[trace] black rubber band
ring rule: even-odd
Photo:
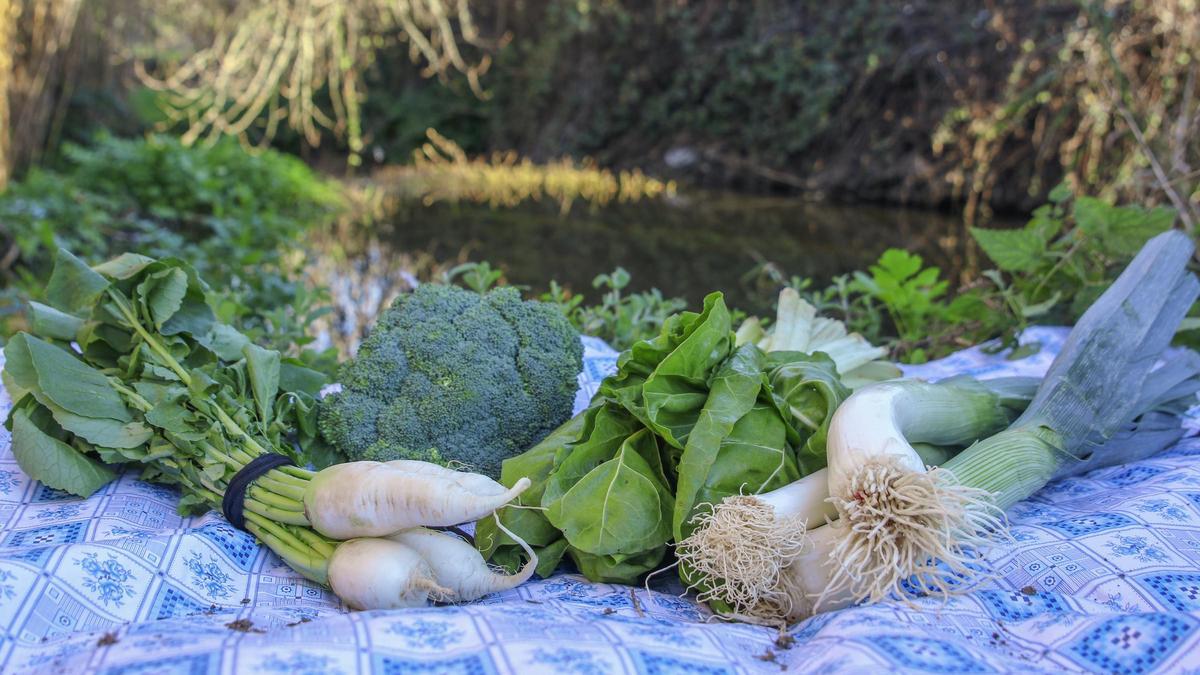
[[[459,526],[445,526],[443,527],[432,527],[428,529],[451,533],[457,536],[473,546],[475,545],[475,538]]]
[[[270,453],[257,456],[237,472],[229,482],[222,500],[222,512],[226,519],[236,528],[245,530],[244,507],[245,494],[250,485],[257,479],[271,470],[283,466],[295,466],[294,461],[285,455]]]

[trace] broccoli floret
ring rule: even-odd
[[[396,300],[380,317],[372,334],[363,343],[356,358],[344,364],[338,376],[344,389],[323,399],[318,423],[325,438],[350,460],[416,459],[466,465],[473,471],[499,478],[501,462],[537,442],[570,417],[582,358],[582,346],[577,332],[555,307],[535,301],[523,301],[515,288],[499,288],[482,295],[456,287],[427,284]]]

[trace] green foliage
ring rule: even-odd
[[[145,464],[143,477],[182,485],[191,498],[218,507],[211,485],[221,486],[252,456],[270,449],[302,463],[327,460],[315,431],[316,395],[325,377],[254,343],[233,328],[219,323],[204,297],[208,287],[186,263],[176,259],[157,260],[130,253],[91,268],[65,250],[60,250],[45,293],[48,305],[35,305],[34,333],[19,332],[5,345],[4,385],[17,403],[7,423],[13,433],[14,455],[26,473],[52,487],[86,497],[116,475],[109,465],[134,462]]]
[[[997,347],[1016,347],[1016,337],[1029,324],[1072,325],[1109,285],[1148,239],[1174,226],[1175,214],[1171,209],[1113,206],[1091,197],[1073,198],[1068,188],[1060,187],[1051,192],[1052,202],[1037,209],[1025,227],[1007,230],[972,228],[971,235],[996,268],[983,271],[981,279],[953,293],[937,267],[926,267],[920,256],[892,248],[867,270],[833,278],[832,283],[820,288],[810,279],[784,276],[771,267],[760,267],[754,272],[775,283],[794,287],[822,313],[839,318],[874,344],[887,344],[896,358],[913,364],[998,337]],[[1027,354],[1036,344],[1014,350],[1013,357]]]
[[[252,155],[230,138],[209,147],[185,147],[176,139],[158,136],[130,141],[101,135],[91,147],[67,146],[60,171],[38,170],[0,196],[0,218],[7,226],[0,235],[0,248],[9,252],[0,271],[11,287],[9,294],[38,300],[54,252],[59,246],[74,250],[87,262],[99,262],[127,249],[157,258],[178,257],[191,263],[197,273],[214,284],[213,301],[221,320],[236,325],[264,345],[296,352],[310,341],[304,330],[320,314],[324,296],[297,282],[303,259],[294,249],[307,228],[329,222],[340,205],[339,192],[296,158],[269,151]]]
[[[493,268],[488,261],[470,262],[461,264],[449,270],[446,275],[446,283],[453,283],[460,280],[462,285],[482,295],[486,293],[502,281],[503,271]]]
[[[577,332],[553,307],[534,301],[523,301],[515,288],[504,288],[478,293],[447,285],[423,284],[410,294],[401,296],[383,313],[370,337],[363,343],[356,358],[344,364],[338,376],[344,390],[322,401],[320,423],[324,436],[348,458],[382,460],[405,458],[461,463],[480,473],[498,477],[501,462],[525,449],[570,417],[583,350]]]
[[[637,342],[652,337],[658,333],[667,317],[685,308],[687,303],[679,298],[665,298],[658,289],[637,293],[624,293],[631,280],[630,273],[619,267],[611,273],[598,275],[593,282],[593,288],[603,289],[599,304],[583,305],[582,296],[567,297],[557,283],[552,282],[551,289],[542,299],[557,304],[571,321],[582,333],[599,337],[618,350],[625,350]]]
[[[759,2],[716,10],[708,4],[616,1],[599,3],[553,2],[504,9],[507,24],[516,26],[519,37],[499,52],[486,82],[494,96],[484,110],[494,147],[518,147],[536,154],[563,151],[615,159],[660,146],[663,139],[686,138],[701,145],[733,149],[764,166],[786,166],[843,120],[834,114],[873,63],[892,62],[901,47],[884,38],[896,22],[897,12],[866,0],[838,3],[836,12],[800,8],[785,2]]]
[[[1072,198],[1066,190],[1056,190],[1051,203],[1037,209],[1025,227],[1013,230],[972,229],[972,234],[984,252],[999,269],[986,275],[1003,301],[1001,306],[1007,323],[1019,330],[1032,321],[1045,324],[1071,325],[1111,283],[1147,240],[1173,226],[1177,214],[1169,208],[1147,209],[1135,206],[1113,206],[1091,197]]]
[[[902,341],[914,342],[925,334],[925,326],[930,316],[940,309],[938,301],[946,293],[948,282],[940,279],[940,270],[936,267],[924,267],[922,256],[896,249],[889,249],[882,254],[877,264],[869,267],[870,274],[855,272],[855,283],[864,293],[882,303],[887,310]]]
[[[686,308],[686,302],[681,298],[665,298],[658,289],[634,293],[624,292],[631,281],[631,276],[624,268],[618,267],[613,272],[596,276],[592,287],[603,291],[597,304],[585,304],[585,296],[570,293],[556,281],[551,280],[548,291],[539,297],[542,302],[556,306],[579,332],[600,338],[617,350],[625,350],[637,342],[657,335],[667,317]],[[443,277],[444,283],[456,283],[483,295],[495,287],[505,285],[503,272],[486,261],[463,263],[449,270]],[[735,318],[740,317],[741,313],[735,312]]]

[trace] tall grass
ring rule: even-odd
[[[392,188],[399,197],[421,201],[425,204],[465,201],[499,207],[513,207],[525,202],[547,200],[557,204],[564,214],[578,201],[596,207],[616,202],[623,203],[674,195],[677,185],[672,181],[664,182],[648,176],[638,169],[615,171],[599,168],[590,158],[579,161],[566,157],[543,164],[538,164],[513,152],[497,152],[488,157],[469,158],[458,144],[429,128],[426,143],[414,153],[412,165],[387,169],[377,174],[376,179]]]

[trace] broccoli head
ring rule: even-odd
[[[398,299],[382,313],[371,335],[363,342],[356,358],[343,365],[339,375],[343,391],[326,397],[321,404],[319,426],[325,438],[350,460],[418,459],[443,463],[461,462],[475,471],[498,479],[502,461],[525,450],[570,417],[582,358],[582,346],[577,332],[554,306],[534,301],[523,301],[515,288],[499,288],[482,295],[453,286],[427,284]]]

